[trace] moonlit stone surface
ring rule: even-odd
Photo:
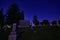
[[[8,40],[16,40],[17,35],[16,34],[16,23],[14,23],[13,26],[12,31],[9,36]]]

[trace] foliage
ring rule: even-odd
[[[20,14],[19,13],[19,9],[17,5],[18,4],[12,4],[8,10],[7,13],[8,17],[7,18],[7,23],[9,24],[16,23],[18,21]]]
[[[36,26],[37,24],[38,26],[39,22],[37,18],[37,16],[34,16],[33,18],[33,22]]]

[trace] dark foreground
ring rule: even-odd
[[[17,28],[16,32],[17,38],[16,36],[16,40],[60,40],[60,27],[36,27],[32,28]],[[9,36],[11,31],[8,30],[0,32],[1,34],[0,35],[0,39],[3,40],[10,40],[8,38]],[[13,33],[13,35],[14,35],[14,34]]]

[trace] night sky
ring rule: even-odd
[[[20,10],[24,10],[25,19],[27,20],[31,20],[29,21],[32,22],[33,16],[36,15],[38,16],[38,20],[40,21],[44,21],[42,20],[46,19],[50,21],[56,20],[60,20],[60,1],[58,0],[0,0],[0,8],[3,8],[4,10],[4,15],[11,4],[16,3],[18,4]]]

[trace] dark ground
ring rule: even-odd
[[[18,35],[16,40],[60,40],[60,27],[35,27],[37,28],[34,27],[33,29],[29,28],[21,28],[17,29],[17,35]],[[8,30],[7,32],[7,30],[5,31],[0,32],[1,34],[0,35],[0,39],[3,40],[8,40],[8,37],[11,31]]]
[[[23,40],[59,40],[60,38],[60,28],[55,27],[51,28],[53,27],[47,28],[48,27],[44,27],[40,28],[35,28],[36,32],[33,32],[35,31],[28,28],[27,30],[26,28],[22,29],[23,30],[25,30],[21,32],[21,30],[20,31],[22,34],[19,35],[22,35],[18,38],[16,39]]]

